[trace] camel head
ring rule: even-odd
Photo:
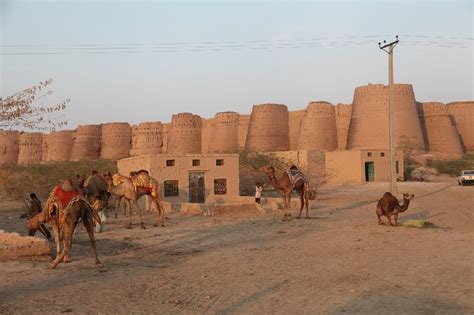
[[[275,170],[273,166],[269,166],[267,167],[262,167],[261,170],[263,172],[270,178],[274,177],[275,175]]]
[[[409,200],[413,199],[415,196],[414,194],[410,193],[404,193],[403,196],[404,199]]]
[[[35,215],[29,218],[26,223],[26,227],[28,234],[28,235],[33,236],[37,230],[41,230],[41,226],[40,225],[41,223],[45,223],[47,221],[46,214],[43,212],[40,213]]]

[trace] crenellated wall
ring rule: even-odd
[[[58,131],[52,132],[48,134],[44,134],[43,139],[43,156],[42,160],[45,162],[62,161],[69,161],[73,145],[73,139],[74,131],[68,130]]]
[[[297,150],[335,150],[337,147],[336,120],[335,115],[335,107],[331,104],[327,102],[310,102],[307,107],[304,115],[301,121],[298,137]]]
[[[4,131],[0,130],[0,165],[16,164],[18,162],[19,148],[19,137],[20,133],[17,131]]]
[[[72,161],[79,161],[85,159],[98,159],[100,156],[101,134],[101,125],[84,125],[79,127],[74,131],[73,146],[70,159]]]
[[[215,115],[212,126],[210,134],[210,138],[207,153],[234,153],[238,152],[238,136],[239,118],[239,114],[235,112],[220,112]]]
[[[288,151],[290,147],[289,142],[289,115],[287,106],[278,104],[263,104],[261,105],[254,105],[252,110],[245,148],[250,151],[266,152],[277,151]]]
[[[288,111],[287,105],[269,104],[254,105],[250,115],[233,112],[218,112],[214,118],[204,119],[191,113],[174,114],[170,123],[145,122],[132,126],[125,122],[79,126],[75,131],[67,130],[42,134],[0,130],[0,165],[19,163],[33,163],[101,158],[115,160],[131,156],[166,153],[177,154],[235,153],[244,150],[263,152],[301,151],[308,150],[317,152],[341,149],[370,149],[383,150],[388,147],[388,87],[381,84],[371,84],[355,88],[353,103],[333,105],[326,102],[310,102],[305,110]],[[445,105],[441,103],[416,103],[412,85],[397,83],[394,87],[395,107],[395,127],[396,145],[400,150],[407,143],[419,153],[429,152],[440,157],[458,157],[466,151],[474,151],[474,101],[455,102]]]
[[[449,113],[451,114],[454,120],[457,130],[460,135],[464,148],[468,151],[474,151],[474,101],[467,101],[463,102],[453,102],[447,104]]]
[[[39,132],[35,132],[33,133],[24,133],[20,134],[19,139],[19,147],[18,164],[37,164],[42,161],[43,147],[43,134]]]
[[[124,122],[117,122],[115,123],[109,123],[101,125],[101,141],[100,158],[105,159],[110,159],[115,160],[127,157],[129,156],[132,144],[132,132],[131,127],[128,123]]]
[[[369,84],[369,85],[356,88],[354,95],[352,113],[349,129],[347,147],[350,149],[388,149],[388,95],[389,91],[388,87],[381,84]],[[399,147],[408,142],[414,147],[419,148],[422,152],[425,146],[422,132],[420,122],[418,118],[417,106],[412,86],[408,84],[395,84],[394,89],[395,123],[395,132],[396,146]]]
[[[347,145],[347,141],[349,128],[352,112],[352,104],[337,104],[335,108],[336,122],[337,135],[338,149],[346,149]]]
[[[130,151],[130,156],[135,156],[151,154],[158,154],[162,153],[163,143],[163,135],[162,133],[163,127],[161,122],[157,121],[158,122],[145,122],[141,123],[137,126],[132,127],[132,147]]]
[[[451,117],[448,111],[448,107],[444,103],[431,102],[429,103],[424,103],[420,104],[419,109],[421,126],[426,136],[426,146],[429,152],[430,153],[456,157],[462,156],[463,151],[458,133]]]
[[[169,133],[167,151],[168,154],[178,154],[201,153],[201,133],[202,121],[200,116],[189,113],[180,113],[172,116],[171,128]]]

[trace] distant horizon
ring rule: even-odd
[[[417,101],[445,103],[474,100],[473,3],[468,1],[420,2],[372,2],[242,3],[92,2],[88,1],[46,2],[8,0],[0,2],[0,95],[7,96],[52,77],[53,95],[46,100],[49,105],[68,98],[72,99],[65,113],[69,124],[61,129],[73,129],[80,125],[127,121],[132,125],[145,121],[170,122],[173,114],[187,111],[209,120],[218,112],[231,111],[250,115],[253,105],[267,103],[285,104],[290,111],[303,109],[312,101],[324,101],[334,104],[351,104],[355,88],[369,84],[388,84],[387,55],[378,48],[378,41],[393,40],[397,34],[401,40],[394,53],[395,84],[412,84]]]

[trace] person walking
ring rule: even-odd
[[[257,182],[256,185],[255,189],[256,189],[255,197],[255,201],[256,203],[260,204],[262,191],[263,191],[263,188],[261,184]]]

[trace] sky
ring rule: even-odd
[[[388,55],[379,49],[378,41],[393,41],[398,34],[400,41],[394,51],[394,82],[413,84],[417,100],[423,102],[431,101],[448,102],[474,99],[474,17],[472,1],[412,1],[278,2],[247,2],[79,1],[24,1],[0,0],[0,95],[7,96],[52,77],[54,94],[46,100],[46,104],[71,99],[65,114],[68,121],[67,130],[78,125],[122,121],[134,124],[144,121],[170,122],[172,113],[191,112],[210,119],[219,111],[234,111],[250,114],[253,104],[270,103],[286,104],[290,110],[304,109],[310,101],[322,100],[332,103],[351,103],[355,87],[372,83],[388,83]]]

